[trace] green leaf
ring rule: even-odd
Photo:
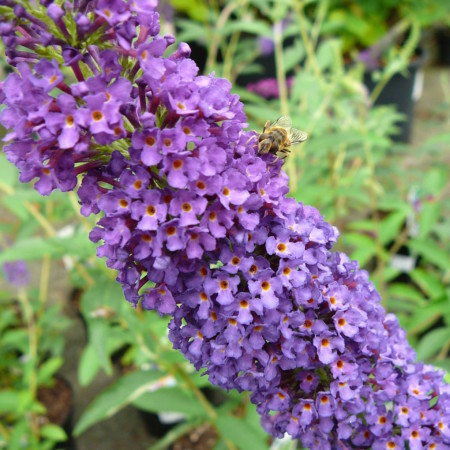
[[[381,222],[379,228],[379,233],[380,241],[384,244],[386,244],[393,240],[399,233],[406,219],[406,215],[405,211],[399,211],[390,214],[385,218]]]
[[[227,415],[223,415],[218,417],[216,422],[217,428],[222,437],[233,442],[240,450],[257,449],[259,450],[270,449],[266,442],[264,436],[250,428],[246,423],[239,418]]]
[[[290,46],[283,51],[283,57],[285,62],[285,66],[284,68],[286,72],[287,72],[299,65],[301,61],[305,58],[306,51],[304,46],[302,42],[298,40],[296,40],[293,45]]]
[[[25,353],[28,351],[29,341],[29,337],[27,329],[13,329],[5,332],[2,338],[1,342],[3,347],[9,346],[12,348],[17,349]]]
[[[445,288],[440,279],[430,272],[424,270],[419,268],[416,268],[409,273],[412,279],[422,290],[426,294],[432,299],[439,299],[445,295]]]
[[[377,252],[377,248],[374,239],[368,236],[360,234],[354,233],[347,233],[342,239],[346,245],[354,247],[355,249],[351,254],[351,259],[356,259],[363,267]]]
[[[376,225],[374,221],[372,220],[357,220],[359,221],[354,221],[347,224],[347,228],[351,230],[360,231],[374,232],[376,229]]]
[[[418,306],[421,305],[422,307],[425,302],[424,301],[423,295],[419,292],[412,286],[407,284],[399,283],[395,283],[390,285],[387,291],[388,297],[395,297],[405,299]]]
[[[437,322],[442,316],[447,306],[446,301],[441,301],[425,306],[427,307],[418,308],[407,324],[407,328],[408,334],[413,335],[417,334],[425,330],[430,327],[433,323]]]
[[[54,424],[48,424],[43,426],[40,430],[40,432],[41,436],[47,439],[52,440],[57,442],[66,441],[68,438],[66,433],[61,427]]]
[[[79,229],[74,235],[67,237],[59,237],[51,238],[51,241],[61,247],[63,254],[77,257],[81,259],[86,259],[95,254],[96,245],[89,240],[88,233],[83,229]]]
[[[200,419],[194,419],[187,422],[183,422],[173,428],[161,439],[155,444],[151,446],[148,450],[166,450],[171,444],[197,427],[202,423]]]
[[[147,392],[132,402],[134,406],[145,411],[157,413],[162,412],[175,412],[184,414],[187,417],[207,417],[208,414],[194,395],[180,387],[176,386],[177,387],[167,387],[159,389],[153,392]]]
[[[441,368],[447,371],[447,374],[445,378],[443,379],[447,378],[446,382],[449,383],[450,383],[450,358],[446,358],[444,359],[434,360],[433,363],[434,366],[438,368]]]
[[[19,391],[9,390],[0,391],[0,413],[5,413],[18,412],[18,408],[20,400],[20,395]]]
[[[100,308],[108,308],[118,312],[123,305],[124,301],[123,292],[119,284],[114,280],[105,276],[99,275],[96,279],[96,284],[86,291],[84,293],[81,299],[81,309],[84,316],[88,317]]]
[[[433,330],[429,332],[424,336],[421,339],[417,348],[417,358],[420,360],[425,360],[429,358],[439,352],[443,347],[447,345],[450,340],[450,328],[441,327]]]
[[[445,271],[450,269],[450,257],[447,252],[436,244],[436,242],[430,239],[416,239],[418,240],[413,240],[408,243],[409,248],[413,251],[422,255],[425,259],[434,264],[440,268]]]
[[[96,351],[92,344],[88,344],[84,349],[79,362],[78,369],[78,376],[79,382],[81,386],[86,386],[91,383],[101,367],[97,355]]]
[[[64,363],[64,359],[61,357],[54,357],[44,362],[39,368],[38,373],[38,384],[43,384],[52,379],[55,374]]]
[[[13,245],[2,251],[0,255],[0,264],[9,261],[26,260],[41,259],[45,254],[54,257],[60,257],[63,253],[62,247],[48,239],[45,239],[41,237],[33,237],[31,238],[26,238],[15,241]]]
[[[106,321],[101,318],[97,318],[88,320],[89,334],[89,341],[93,348],[95,352],[98,359],[98,363],[105,371],[110,377],[113,372],[111,362],[107,350],[107,341],[108,337],[109,325]]]
[[[11,187],[15,186],[17,184],[18,176],[18,169],[14,165],[9,162],[4,154],[0,154],[0,172],[2,175],[0,183],[6,186]]]
[[[442,204],[438,202],[424,202],[420,213],[419,226],[419,233],[418,238],[423,239],[429,234],[433,227],[438,221],[441,215],[442,208]]]
[[[112,384],[105,390],[97,396],[95,400],[90,404],[76,425],[74,431],[76,437],[92,426],[97,423],[112,416],[127,405],[131,403],[145,393],[150,392],[160,387],[166,379],[163,373],[156,370],[150,371],[144,371],[140,370],[126,375],[120,378]]]
[[[422,187],[427,193],[435,195],[439,194],[445,187],[447,182],[448,174],[448,169],[444,167],[439,168],[434,168],[430,170],[426,173],[422,183]]]

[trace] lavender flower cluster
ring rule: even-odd
[[[180,349],[198,370],[205,368],[211,382],[224,388],[249,391],[267,431],[278,438],[287,433],[311,449],[450,449],[450,390],[442,381],[442,373],[414,361],[415,357],[395,316],[385,313],[368,275],[344,254],[331,252],[339,231],[324,221],[317,210],[288,198],[288,178],[272,155],[258,156],[255,132],[246,132],[246,118],[237,96],[230,93],[230,83],[213,75],[199,77],[186,43],[169,53],[174,37],[160,35],[156,0],[111,0],[33,3],[31,10],[12,0],[0,0],[0,31],[10,63],[18,69],[0,87],[0,100],[6,107],[0,112],[0,123],[10,130],[4,150],[9,160],[19,168],[21,181],[28,182],[37,177],[36,189],[45,196],[55,189],[66,191],[76,189],[78,177],[83,179],[78,190],[82,213],[102,216],[89,237],[99,243],[98,254],[116,271],[128,302],[172,316],[169,333],[174,348]]]

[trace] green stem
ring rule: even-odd
[[[37,350],[38,346],[37,331],[33,309],[27,295],[25,289],[21,288],[18,291],[18,299],[22,307],[24,317],[26,321],[28,329],[29,347],[28,357],[29,373],[29,390],[31,399],[35,400],[37,392]],[[35,415],[32,414],[31,418],[33,434],[37,439],[38,436],[38,426],[35,420]]]
[[[279,21],[274,24],[273,31],[274,40],[275,46],[275,56],[276,72],[278,88],[279,89],[280,107],[281,112],[284,116],[289,114],[289,109],[287,87],[283,56],[282,33],[282,23],[283,22]]]
[[[241,32],[234,32],[227,47],[227,50],[225,54],[223,72],[223,77],[229,80],[233,83],[235,82],[231,77],[232,75],[233,57],[237,47],[240,38]]]
[[[44,255],[42,263],[39,291],[39,302],[42,308],[44,306],[48,297],[48,291],[50,274],[50,270],[51,260],[50,255]]]
[[[322,24],[325,18],[328,11],[329,4],[329,0],[320,1],[315,22],[313,28],[311,32],[311,44],[313,48],[316,48]]]
[[[212,421],[215,421],[217,418],[217,414],[213,406],[209,402],[201,391],[193,382],[189,375],[185,370],[180,364],[175,364],[176,371],[179,374],[186,384],[192,391],[208,414]]]
[[[193,422],[185,423],[181,424],[176,427],[172,429],[160,440],[156,444],[151,446],[148,450],[162,450],[166,449],[173,443],[180,438],[188,433],[193,430],[201,424],[201,420],[200,419]]]
[[[300,33],[304,44],[307,55],[307,66],[311,65],[315,74],[319,81],[323,80],[322,79],[322,74],[317,62],[314,50],[314,46],[311,40],[308,35],[307,30],[307,22],[303,11],[304,7],[304,2],[301,0],[292,0],[293,6],[296,11],[299,24]]]
[[[209,49],[208,56],[206,64],[206,72],[212,71],[215,65],[217,59],[217,55],[222,35],[221,36],[221,32],[234,10],[241,6],[241,1],[237,1],[228,4],[221,12],[217,21],[214,31]]]

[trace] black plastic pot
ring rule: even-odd
[[[46,407],[47,411],[45,419],[54,424],[61,426],[67,434],[68,439],[64,442],[59,443],[56,448],[66,450],[76,450],[76,445],[72,436],[73,424],[74,400],[74,396],[72,387],[67,379],[57,374],[54,379],[54,385],[49,387],[39,387],[37,394],[38,401]]]
[[[450,66],[450,29],[448,28],[437,29],[436,38],[438,54],[438,64],[444,66]]]
[[[398,73],[393,76],[386,85],[376,100],[374,105],[395,105],[396,109],[405,116],[405,120],[397,122],[400,132],[391,138],[397,142],[409,142],[411,138],[415,101],[420,97],[421,85],[423,81],[423,75],[422,68],[426,60],[426,53],[419,49],[416,56],[407,69],[407,76]],[[364,83],[371,93],[377,84],[372,79],[372,72],[367,70],[364,74]]]

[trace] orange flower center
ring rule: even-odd
[[[153,205],[149,205],[146,209],[146,214],[150,216],[154,216],[156,213],[156,209]],[[170,226],[169,228],[171,228]]]
[[[237,265],[240,263],[240,258],[236,256],[232,258],[231,261],[232,265],[236,266]]]
[[[128,203],[125,199],[121,199],[119,202],[120,207],[124,208],[128,207]]]
[[[192,207],[190,203],[185,202],[185,203],[182,204],[182,210],[185,212],[190,212],[192,209]]]
[[[149,146],[153,146],[156,142],[155,138],[152,136],[147,136],[145,140],[145,144]]]
[[[173,162],[173,167],[175,170],[179,170],[182,166],[183,164],[182,160],[178,159]]]
[[[97,122],[102,120],[103,118],[103,113],[100,111],[94,111],[92,114],[92,116],[93,120]]]
[[[176,231],[176,230],[175,226],[170,226],[166,229],[166,233],[168,236],[172,236],[175,235]]]
[[[240,303],[240,307],[245,309],[248,308],[249,304],[248,301],[244,300],[243,299]]]
[[[285,252],[287,248],[285,244],[283,243],[279,243],[277,246],[278,251],[281,252]]]

